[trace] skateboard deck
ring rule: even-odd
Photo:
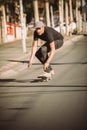
[[[42,83],[44,81],[48,81],[52,79],[51,76],[44,76],[42,75],[37,77],[40,79],[41,79]]]

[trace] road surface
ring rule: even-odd
[[[34,62],[33,65],[30,69],[27,68],[26,59],[24,63],[20,61],[21,67],[13,68],[13,69],[16,74],[17,75],[9,76],[8,74],[8,78],[2,78],[0,81],[0,130],[86,130],[87,128],[87,48],[87,37],[83,37],[80,39],[76,40],[74,39],[66,45],[56,52],[55,56],[53,59],[52,63],[51,63],[55,71],[55,74],[52,79],[48,82],[40,82],[37,78],[37,77],[42,71],[42,66],[36,58]]]

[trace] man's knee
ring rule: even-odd
[[[63,46],[63,40],[59,40],[55,41],[55,48],[57,49]]]
[[[40,49],[36,52],[35,56],[38,58],[41,56],[41,50]]]

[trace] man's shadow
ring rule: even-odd
[[[79,64],[87,64],[87,61],[81,61],[77,62],[56,62],[50,64],[52,65],[66,65]],[[10,62],[16,62],[20,63],[27,64],[30,62],[26,60],[7,60]],[[41,63],[33,63],[33,65],[41,65]]]

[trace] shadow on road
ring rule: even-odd
[[[1,87],[24,87],[25,88],[25,87],[49,87],[50,88],[50,87],[61,87],[62,88],[62,87],[80,87],[83,88],[83,87],[86,87],[86,85],[52,85],[51,84],[49,85],[49,84],[34,84],[39,82],[42,82],[41,79],[26,79],[26,80],[17,80],[17,79],[0,79],[0,89]],[[12,83],[20,83],[15,85],[14,84],[12,85]],[[27,83],[30,82],[31,84],[24,84],[24,83]],[[11,84],[8,84],[8,83],[11,83]],[[44,83],[45,83],[45,82]],[[23,83],[23,84],[22,83]],[[86,91],[87,91],[87,90]]]
[[[81,61],[79,62],[66,62],[62,63],[64,62],[60,63],[51,63],[51,65],[64,65],[77,64],[87,64],[87,61],[83,61],[85,62]],[[29,61],[19,60],[7,60],[10,62],[14,62],[23,63],[27,63],[27,65]],[[33,65],[41,65],[41,63],[33,63]]]

